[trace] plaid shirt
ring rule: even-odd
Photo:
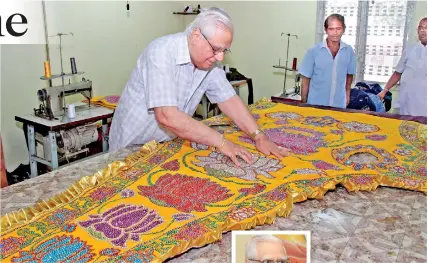
[[[175,136],[157,123],[153,109],[157,107],[168,106],[175,106],[181,111],[192,117],[204,94],[213,103],[224,102],[236,94],[226,77],[225,72],[219,67],[214,67],[208,71],[196,69],[191,62],[186,33],[178,33],[159,38],[152,41],[139,57],[131,76],[121,96],[112,121],[109,138],[109,150],[113,151],[134,144],[143,144],[152,140],[160,142],[173,139]]]

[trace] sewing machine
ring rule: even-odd
[[[74,119],[65,118],[55,118],[51,119],[37,116],[34,113],[25,115],[15,116],[15,120],[22,123],[25,137],[28,147],[28,152],[30,161],[31,177],[36,177],[41,169],[42,174],[45,171],[54,170],[62,166],[99,153],[108,151],[108,127],[109,121],[113,116],[113,110],[103,107],[99,107],[94,105],[90,107],[82,103],[81,106],[76,107],[76,113]],[[58,103],[53,107],[48,108],[55,114],[59,101],[55,99],[45,100],[45,103]],[[46,94],[57,94],[54,89],[48,89]],[[42,167],[38,167],[37,163],[43,164],[50,168],[47,170]],[[60,110],[57,116],[62,114]]]
[[[66,110],[65,97],[67,96],[81,93],[89,102],[92,97],[92,81],[83,79],[82,77],[82,81],[62,86],[56,86],[44,88],[37,91],[38,98],[41,103],[38,109],[34,109],[34,114],[39,117],[50,120],[57,119],[66,115]]]
[[[44,88],[37,91],[37,96],[40,102],[39,107],[34,109],[34,113],[19,116],[15,116],[15,120],[23,123],[23,129],[27,143],[30,162],[31,177],[37,176],[39,172],[39,168],[43,171],[49,171],[49,169],[42,170],[38,165],[38,162],[54,170],[60,166],[102,152],[108,152],[108,119],[111,119],[113,115],[113,110],[107,108],[90,105],[92,97],[92,81],[84,78],[79,82],[66,84],[65,79],[69,77],[74,77],[78,75],[84,74],[84,72],[78,72],[74,57],[70,58],[71,66],[71,73],[64,73],[62,50],[62,36],[67,35],[74,35],[70,32],[69,34],[59,33],[51,37],[59,37],[60,62],[61,70],[61,74],[50,74],[50,61],[45,61],[45,75],[40,77],[41,80],[49,81],[49,87]],[[74,107],[74,104],[68,106],[67,111],[66,96],[81,94],[87,99],[88,103]],[[52,79],[61,79],[62,85],[52,86]],[[102,126],[99,125],[102,120]],[[98,146],[95,142],[99,142]]]

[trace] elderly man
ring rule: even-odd
[[[418,43],[407,48],[403,53],[396,67],[395,71],[386,84],[383,91],[378,94],[381,99],[383,99],[387,92],[400,81],[400,92],[399,96],[400,114],[404,115],[421,116],[427,116],[427,34],[427,19],[425,16],[419,23],[417,30],[419,42]]]
[[[231,19],[224,10],[217,8],[210,8],[202,11],[184,32],[161,37],[152,41],[140,56],[129,80],[122,94],[113,118],[110,134],[110,149],[114,150],[125,147],[131,144],[143,144],[149,141],[154,140],[161,142],[170,140],[177,136],[184,139],[214,147],[228,157],[239,167],[238,157],[251,164],[252,157],[249,151],[225,139],[221,134],[191,117],[194,113],[204,93],[212,103],[217,103],[221,111],[233,120],[238,127],[255,140],[257,149],[266,155],[273,154],[279,158],[288,154],[288,150],[273,144],[258,126],[252,115],[234,91],[225,74],[215,63],[223,60],[224,56],[229,50],[233,37],[234,29]]]
[[[340,40],[344,33],[345,27],[344,16],[337,14],[332,14],[324,21],[324,27],[327,37],[323,42],[319,43],[310,49],[306,54],[301,64],[299,72],[302,77],[302,88],[301,92],[302,102],[315,105],[331,106],[341,108],[345,108],[349,104],[351,87],[353,76],[356,72],[356,64],[354,52],[351,46]]]
[[[246,245],[245,250],[246,263],[282,263],[289,263],[286,250],[281,239],[271,235],[259,235],[251,238]]]

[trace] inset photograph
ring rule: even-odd
[[[232,263],[310,263],[310,231],[232,231]]]

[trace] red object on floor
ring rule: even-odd
[[[6,170],[4,158],[4,154],[3,152],[1,136],[0,137],[0,178],[1,188],[8,186],[8,183],[6,174]]]

